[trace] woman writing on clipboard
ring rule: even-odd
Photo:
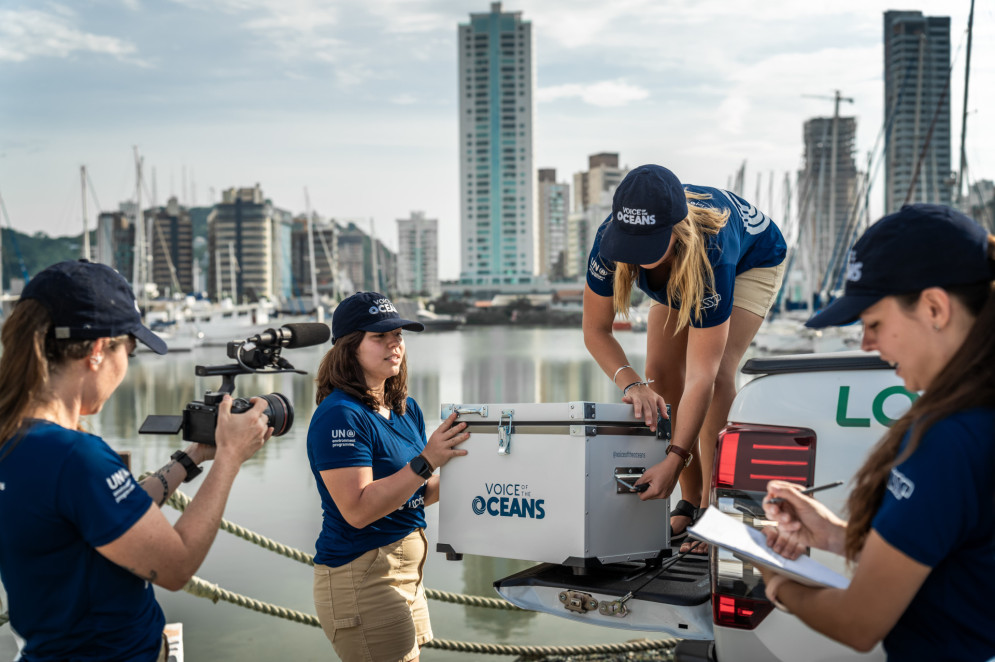
[[[768,598],[821,633],[863,652],[882,642],[889,660],[991,660],[995,651],[995,403],[995,237],[958,211],[938,205],[911,205],[877,222],[857,241],[850,255],[845,294],[806,324],[817,328],[863,320],[863,350],[878,350],[883,359],[894,364],[907,389],[923,393],[876,446],[857,475],[847,506],[851,518],[847,523],[789,483],[770,482],[764,512],[779,525],[765,530],[770,548],[788,558],[796,558],[810,546],[842,554],[857,566],[847,589],[806,587],[770,570],[762,569]]]

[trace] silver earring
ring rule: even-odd
[[[90,363],[95,367],[99,366],[102,361],[102,356],[98,355],[99,356],[92,356],[90,359]]]
[[[933,327],[934,331],[940,332],[940,327],[938,324],[934,324]]]

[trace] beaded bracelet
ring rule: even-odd
[[[633,387],[641,385],[647,385],[651,384],[655,380],[649,379],[645,381],[637,381],[630,384],[626,386],[623,390],[623,398],[627,395],[628,390]]]
[[[623,369],[627,368],[631,368],[631,366],[627,364],[618,368],[615,372],[613,376],[613,383],[614,383],[618,375]]]

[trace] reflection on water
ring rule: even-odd
[[[406,335],[409,359],[409,392],[422,406],[430,432],[438,425],[441,403],[558,402],[579,400],[618,402],[619,392],[586,353],[580,330],[516,329],[493,327],[450,332]],[[311,554],[321,521],[320,505],[306,456],[306,432],[314,407],[314,375],[326,346],[284,351],[284,357],[308,375],[239,376],[236,381],[238,397],[281,391],[291,399],[296,411],[294,426],[285,436],[272,439],[239,473],[225,512],[227,519]],[[90,426],[116,449],[130,451],[135,475],[162,467],[172,451],[185,445],[177,436],[137,436],[136,431],[147,414],[179,414],[185,404],[220,386],[220,378],[196,378],[193,366],[229,364],[222,348],[201,348],[192,353],[158,357],[145,353],[132,360],[126,379]],[[321,630],[220,603],[156,588],[168,620],[183,622],[187,659],[294,660],[336,660]],[[574,645],[626,640],[655,634],[591,627],[546,615],[456,606],[430,602],[434,634],[443,639],[521,644]],[[198,575],[229,590],[312,614],[311,569],[221,532]],[[467,555],[459,563],[431,550],[425,571],[427,587],[453,592],[495,596],[492,581],[528,567],[526,562]],[[622,333],[617,336],[634,367],[641,372],[645,359],[645,334]],[[427,508],[429,549],[435,550],[438,508]],[[422,660],[461,660],[467,655],[425,650]],[[191,496],[201,480],[182,487]],[[471,659],[508,660],[501,656],[477,656]],[[164,511],[173,522],[179,514],[167,507]]]

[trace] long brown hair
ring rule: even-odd
[[[338,339],[325,355],[320,363],[316,378],[316,404],[319,404],[337,388],[358,399],[366,405],[375,410],[384,405],[399,415],[404,415],[406,410],[407,390],[407,375],[406,352],[402,357],[399,374],[386,379],[382,405],[369,389],[361,366],[357,358],[357,351],[367,331],[355,331]]]
[[[872,520],[880,506],[892,468],[901,463],[917,449],[925,432],[934,424],[955,412],[977,407],[995,408],[995,314],[995,283],[981,283],[943,288],[952,296],[962,302],[975,317],[973,326],[961,346],[949,362],[931,382],[929,388],[886,433],[855,476],[855,486],[848,499],[847,508],[849,515],[845,544],[845,555],[850,562],[856,560],[869,534]],[[914,307],[920,296],[920,292],[898,297],[899,305],[908,311]],[[995,236],[989,235],[988,254],[990,262],[995,263]],[[899,448],[907,433],[910,441],[899,455]]]
[[[9,376],[0,385],[0,448],[7,452],[13,448],[4,448],[19,429],[29,408],[47,400],[50,377],[69,361],[86,358],[92,351],[95,340],[58,340],[51,332],[51,316],[39,301],[28,299],[19,301],[4,324],[0,335],[3,351],[0,361],[0,374]],[[15,374],[21,379],[12,379]]]
[[[684,192],[688,202],[688,216],[673,227],[674,242],[672,254],[670,258],[671,270],[666,289],[668,300],[673,308],[678,305],[676,333],[693,321],[700,322],[702,304],[707,295],[714,293],[714,273],[707,255],[706,245],[708,236],[717,234],[725,224],[730,214],[728,209],[718,209],[697,205],[693,202],[712,198],[709,194]],[[616,313],[628,316],[632,288],[638,276],[640,265],[618,262],[614,277],[614,308]]]

